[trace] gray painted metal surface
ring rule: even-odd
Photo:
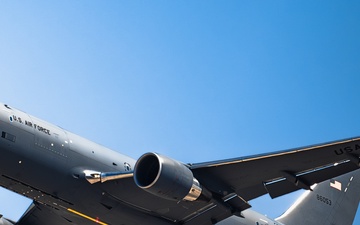
[[[190,225],[225,224],[266,224],[270,221],[274,224],[280,223],[269,219],[251,210],[248,201],[267,193],[274,197],[280,196],[299,189],[311,189],[311,185],[355,170],[359,168],[360,138],[355,138],[290,150],[234,159],[188,165],[183,164],[167,157],[151,157],[157,154],[146,154],[154,159],[141,164],[140,174],[132,174],[137,165],[137,161],[28,114],[6,105],[0,103],[0,151],[2,156],[0,160],[0,185],[29,198],[35,202],[17,223],[21,225],[34,224],[42,225],[49,224],[121,224],[126,225],[141,224],[156,225],[185,224]],[[140,179],[149,185],[138,186]],[[2,219],[5,224],[9,221]]]

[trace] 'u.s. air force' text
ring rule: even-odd
[[[356,144],[353,146],[346,146],[346,147],[335,150],[335,154],[337,155],[341,155],[345,153],[353,153],[351,152],[359,151],[360,153],[359,149],[360,151],[360,145]]]

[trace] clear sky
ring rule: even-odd
[[[135,158],[146,152],[155,151],[185,162],[201,162],[269,152],[356,136],[360,135],[360,105],[359,101],[360,73],[360,1],[154,1],[117,1],[0,1],[0,101],[4,102],[94,141]],[[296,193],[274,200],[264,197],[252,202],[253,208],[271,217],[279,216],[300,194]],[[8,191],[0,190],[0,213],[15,220],[24,212],[31,201],[11,195]],[[360,223],[360,217],[354,224]]]

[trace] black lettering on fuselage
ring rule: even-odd
[[[26,125],[30,127],[34,127],[33,126],[32,122],[30,122],[26,120],[25,122],[25,126]]]
[[[35,124],[34,123],[34,128],[41,132],[42,132],[48,135],[52,135],[50,133],[50,130],[43,127],[39,125]]]

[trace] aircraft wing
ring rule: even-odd
[[[360,141],[360,137],[317,145],[260,155],[213,162],[195,164],[191,165],[191,169],[200,183],[212,191],[224,196],[232,191],[244,200],[248,201],[267,193],[273,198],[301,189],[310,189],[311,184],[312,185],[359,168]]]
[[[273,197],[280,196],[302,188],[310,189],[312,185],[359,168],[360,137],[301,148],[248,157],[189,165],[190,169],[203,188],[204,195],[211,196],[208,200],[184,201],[168,201],[140,190],[134,187],[133,181],[129,180],[126,186],[118,186],[126,184],[125,180],[115,185],[116,182],[103,183],[112,187],[107,190],[113,189],[108,193],[116,193],[118,189],[123,191],[122,197],[117,198],[130,205],[135,205],[158,218],[165,218],[175,224],[198,225],[211,225],[232,215],[241,216],[241,211],[251,207],[247,201],[268,193]],[[130,190],[125,195],[124,190]]]

